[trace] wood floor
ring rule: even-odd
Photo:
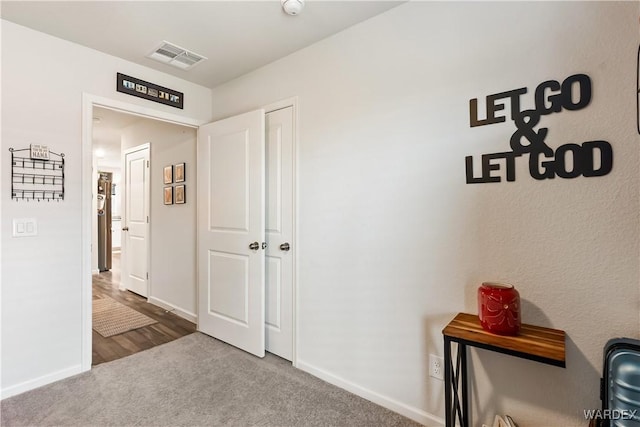
[[[196,325],[178,316],[152,304],[147,303],[145,298],[131,292],[119,290],[120,278],[120,263],[119,254],[114,254],[112,270],[93,275],[93,298],[107,296],[152,318],[158,323],[107,338],[103,337],[93,329],[92,334],[93,339],[92,352],[92,365],[96,365],[121,358],[174,340],[181,337],[195,332]]]

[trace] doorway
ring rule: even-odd
[[[173,161],[177,153],[171,151],[176,147],[180,152],[176,162],[195,163],[195,159],[187,157],[189,153],[195,154],[195,130],[94,106],[93,113],[93,140],[97,177],[97,199],[98,271],[92,277],[92,365],[115,360],[195,332],[195,323],[178,315],[171,303],[181,305],[169,296],[167,308],[152,299],[163,294],[163,273],[157,270],[157,289],[153,294],[150,290],[151,254],[150,240],[151,220],[151,203],[155,198],[157,228],[169,230],[177,225],[183,226],[183,234],[187,233],[189,210],[195,218],[195,209],[186,207],[172,214],[180,216],[183,220],[176,221],[160,202],[163,182],[151,183],[150,176],[154,166],[150,161],[152,147],[159,162]],[[181,243],[195,247],[195,227],[191,239]],[[157,235],[156,241],[174,240],[174,236]],[[167,256],[166,252],[160,247],[156,252],[157,257]],[[191,293],[195,300],[195,290],[178,289],[186,294]],[[178,285],[195,288],[195,281]],[[152,197],[149,190],[153,187],[159,196]],[[160,175],[161,169],[156,167],[155,174]]]
[[[195,156],[195,128],[199,125],[195,121],[133,105],[91,95],[83,94],[83,137],[82,190],[83,227],[82,238],[83,249],[82,328],[82,371],[91,369],[93,341],[92,308],[93,304],[92,273],[97,272],[93,262],[95,245],[92,244],[95,227],[96,199],[94,195],[96,183],[94,179],[97,168],[93,159],[93,146],[94,110],[107,110],[139,120],[153,121],[158,126],[170,126],[181,125],[180,133],[190,131],[194,134],[193,151]],[[174,317],[173,324],[184,322],[181,328],[188,333],[195,331],[195,325],[187,320],[175,315],[177,310],[170,306],[161,307],[156,304],[148,304],[146,300],[130,292],[122,293],[116,268],[103,276],[109,275],[108,285],[101,290],[106,293],[97,296],[109,296],[126,306],[138,297],[140,305],[136,310],[152,318],[156,323],[132,332],[139,336],[125,343],[123,347],[132,347],[130,342],[138,342],[140,351],[147,348],[140,337],[145,337],[156,344],[162,340],[150,333],[153,329],[167,332],[167,318]],[[184,214],[187,207],[183,207],[179,215]],[[171,340],[177,337],[175,333],[171,332]],[[117,340],[123,341],[123,335],[119,335]],[[113,234],[119,234],[119,230],[114,229]],[[114,267],[118,260],[116,255],[114,259]],[[178,158],[175,162],[185,161]],[[191,163],[195,166],[195,157]],[[195,227],[193,231],[195,241]],[[157,184],[161,188],[162,183]],[[122,353],[120,357],[127,355]]]

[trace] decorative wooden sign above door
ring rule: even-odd
[[[184,94],[180,92],[119,73],[117,73],[117,91],[145,99],[182,109],[184,108]]]

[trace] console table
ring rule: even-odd
[[[478,316],[460,312],[443,330],[444,342],[445,384],[445,413],[446,427],[455,427],[457,420],[462,427],[467,427],[471,424],[468,403],[467,366],[467,346],[475,347],[564,368],[565,364],[565,331],[523,324],[518,336],[501,336],[486,331],[482,328]],[[451,342],[457,342],[457,354],[454,367],[451,351]]]

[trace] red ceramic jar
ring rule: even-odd
[[[513,285],[489,282],[484,282],[478,289],[478,312],[481,325],[485,330],[496,334],[514,336],[519,333],[521,326],[520,297],[518,292]]]

